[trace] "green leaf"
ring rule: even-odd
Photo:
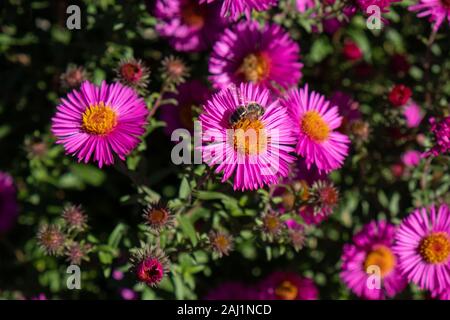
[[[108,239],[108,245],[115,249],[118,248],[118,247],[123,236],[126,232],[127,228],[127,226],[122,223],[119,223],[115,228],[110,235]]]
[[[194,246],[198,243],[197,234],[193,225],[192,221],[186,216],[179,216],[178,218],[181,228],[186,236],[189,238],[193,246]]]
[[[189,196],[191,193],[191,188],[189,183],[186,177],[184,177],[181,182],[180,188],[179,191],[179,198],[186,200]]]
[[[74,165],[70,165],[69,169],[74,175],[87,184],[98,187],[99,186],[103,183],[106,177],[105,173],[99,169],[91,165],[77,164],[72,164]]]

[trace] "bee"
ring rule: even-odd
[[[264,106],[263,108],[260,104],[253,102],[246,105],[247,106],[242,105],[237,108],[231,115],[229,119],[229,124],[234,125],[238,122],[245,117],[246,118],[252,121],[256,120],[263,116],[265,111]]]

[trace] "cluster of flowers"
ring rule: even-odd
[[[345,245],[342,256],[342,267],[341,278],[356,295],[368,299],[383,299],[387,297],[393,297],[404,289],[408,282],[415,284],[421,289],[430,291],[433,297],[448,300],[450,292],[450,212],[448,204],[415,209],[410,215],[406,217],[398,227],[386,221],[373,221],[364,226],[362,230],[354,235],[352,244]],[[370,282],[375,274],[378,278],[378,284]],[[374,266],[378,268],[375,272],[369,268]]]
[[[87,217],[82,207],[73,205],[67,205],[64,209],[62,213],[60,222],[52,224],[45,224],[40,226],[37,236],[38,242],[41,248],[50,256],[65,256],[67,260],[70,264],[79,265],[84,261],[89,261],[89,254],[93,249],[93,245],[85,241],[85,239],[77,239],[88,229],[87,221]]]
[[[158,19],[157,30],[177,51],[192,52],[212,49],[208,62],[209,78],[215,93],[198,80],[184,81],[189,71],[180,59],[171,57],[162,62],[164,83],[176,86],[177,91],[166,96],[177,99],[177,105],[162,105],[160,116],[167,124],[166,130],[168,134],[181,127],[193,130],[193,106],[201,106],[199,118],[203,131],[201,148],[204,162],[222,176],[222,183],[232,179],[234,190],[246,191],[277,185],[270,195],[281,196],[282,202],[278,209],[281,213],[296,212],[307,225],[320,223],[330,215],[338,201],[339,193],[326,176],[341,167],[349,153],[351,133],[367,137],[368,130],[354,101],[343,92],[336,92],[330,99],[310,89],[308,84],[296,88],[303,75],[299,46],[282,27],[272,23],[262,25],[251,19],[253,11],[264,11],[277,5],[277,0],[159,0],[148,8]],[[450,290],[450,212],[446,204],[416,210],[407,217],[398,228],[386,221],[372,221],[354,236],[353,243],[344,246],[341,277],[348,287],[360,297],[371,299],[391,298],[403,290],[408,281],[431,293],[433,297],[448,299]],[[149,108],[145,101],[150,72],[140,60],[127,59],[120,62],[115,83],[97,86],[86,80],[88,76],[83,68],[72,66],[60,77],[66,88],[73,89],[61,101],[52,120],[52,133],[69,154],[86,163],[93,161],[101,168],[125,159],[138,145],[146,132],[149,119],[154,116],[158,105]],[[78,264],[87,257],[92,245],[75,240],[77,235],[86,230],[86,217],[81,207],[69,206],[62,212],[63,224],[43,225],[38,234],[39,244],[50,255],[65,255],[71,263]],[[237,291],[240,298],[316,299],[319,292],[312,281],[292,273],[276,272],[251,289],[239,283],[230,283],[209,294],[208,298],[225,298],[224,293]],[[139,281],[151,286],[157,285],[169,270],[170,259],[160,247],[144,246],[132,252],[133,269]],[[303,227],[294,220],[282,221],[277,212],[269,211],[261,215],[261,228],[270,239],[285,234],[296,248],[303,245]],[[430,119],[435,140],[434,147],[422,154],[413,150],[405,153],[402,159],[405,165],[414,166],[424,157],[447,153],[450,149],[450,116],[440,120]],[[420,108],[411,98],[412,90],[399,83],[389,93],[388,100],[403,113],[408,127],[417,127],[424,117]],[[0,172],[0,232],[9,229],[18,214],[12,177]],[[428,15],[436,31],[450,15],[449,0],[421,1],[410,10],[421,11],[420,17]],[[144,218],[151,231],[156,233],[175,224],[174,215],[164,206],[152,203],[144,212]],[[233,237],[221,232],[211,232],[207,242],[218,256],[227,255],[233,246]],[[342,8],[347,17],[376,3],[386,13],[392,1],[370,1],[356,0]],[[347,42],[343,54],[350,60],[359,60],[362,53],[355,44]],[[378,266],[381,286],[368,286],[370,266]],[[302,13],[314,7],[314,2],[297,0],[297,8]],[[325,1],[331,6],[335,1]]]

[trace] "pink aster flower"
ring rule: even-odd
[[[265,185],[278,182],[279,178],[287,176],[289,172],[289,165],[295,158],[288,153],[294,150],[291,145],[295,144],[292,122],[289,117],[287,110],[279,105],[278,100],[272,100],[269,90],[254,85],[248,82],[237,87],[231,87],[216,94],[207,102],[199,119],[202,125],[203,133],[203,160],[210,166],[217,166],[216,173],[223,172],[223,182],[234,175],[234,190],[257,189]]]
[[[432,24],[433,22],[433,30],[437,31],[445,20],[447,19],[450,25],[450,0],[419,0],[418,4],[413,5],[408,8],[411,11],[417,11],[419,12],[417,16],[420,18],[427,17]]]
[[[358,296],[367,299],[383,299],[386,297],[392,297],[403,290],[407,283],[405,278],[401,275],[396,255],[394,253],[392,247],[396,230],[395,226],[384,221],[373,221],[364,226],[362,230],[353,236],[353,244],[348,244],[344,245],[342,257],[342,270],[340,276],[344,283]],[[381,277],[378,283],[372,281],[377,274]],[[373,272],[377,269],[379,273]]]
[[[250,17],[252,10],[260,11],[264,11],[268,9],[272,6],[277,4],[278,0],[199,0],[199,3],[210,3],[214,2],[218,3],[222,3],[221,14],[222,17],[230,16],[231,19],[236,20],[243,14],[245,13],[248,19]]]
[[[139,137],[145,132],[146,119],[148,114],[145,102],[142,98],[138,97],[134,90],[117,83],[108,85],[104,81],[99,88],[86,80],[81,86],[80,90],[74,90],[62,99],[52,120],[52,133],[56,136],[58,144],[63,144],[67,154],[75,155],[79,160],[88,163],[91,159],[97,163],[100,168],[104,165],[110,165],[114,163],[114,154],[123,160],[137,145],[140,141]]]
[[[438,206],[432,206],[428,208],[423,207],[415,210],[407,217],[402,222],[395,237],[396,241],[394,251],[398,254],[399,266],[402,272],[407,279],[425,290],[430,290],[436,292],[441,292],[450,287],[450,214],[449,207],[445,204]]]
[[[199,4],[199,0],[157,0],[154,11],[155,17],[159,19],[156,28],[157,32],[162,36],[168,39],[171,45],[178,51],[199,51],[207,49],[213,44],[226,25],[226,21],[220,16],[220,3],[204,4]]]
[[[174,130],[181,128],[187,129],[192,132],[194,131],[193,111],[193,107],[198,107],[202,106],[209,96],[209,90],[204,84],[197,80],[193,80],[182,84],[177,89],[178,93],[167,95],[166,99],[174,99],[177,101],[177,105],[171,104],[161,106],[161,119],[166,122],[167,125],[165,129],[166,134],[170,136]]]
[[[354,6],[359,9],[362,13],[366,15],[369,15],[374,12],[368,12],[368,8],[372,6],[376,6],[381,9],[381,13],[385,13],[389,12],[389,9],[392,3],[399,2],[402,0],[353,0],[353,6]]]
[[[260,300],[314,300],[318,299],[318,290],[312,279],[304,278],[293,272],[286,272],[276,271],[271,274],[259,284]]]
[[[296,7],[299,12],[303,13],[307,11],[307,10],[315,7],[315,1],[313,0],[296,0]]]
[[[123,300],[136,300],[138,297],[137,293],[132,289],[128,288],[121,288],[120,291],[120,296],[121,296]]]
[[[424,116],[420,107],[418,104],[411,100],[404,108],[403,110],[403,114],[406,120],[406,124],[408,128],[414,128],[419,126]]]
[[[226,282],[219,285],[208,292],[204,299],[207,300],[253,300],[257,298],[257,294],[253,288],[249,287],[244,284],[240,282],[234,281]]]
[[[16,198],[16,190],[14,186],[14,182],[12,177],[8,174],[0,171],[0,234],[9,231],[14,225],[16,221],[18,213],[18,208]]]
[[[300,49],[297,43],[292,40],[287,32],[277,25],[267,24],[261,28],[256,21],[238,23],[233,29],[227,29],[215,45],[209,63],[210,79],[215,87],[221,89],[225,88],[232,84],[238,84],[242,82],[251,82],[273,90],[278,93],[282,87],[286,89],[297,84],[302,75],[301,70],[303,64],[299,62],[299,55]]]
[[[435,138],[435,145],[428,151],[423,156],[431,156],[429,155],[437,156],[440,154],[444,154],[450,151],[450,116],[446,117],[439,122],[437,122],[435,118],[430,118],[429,121],[431,125],[431,130],[434,134]]]
[[[334,130],[341,126],[342,118],[339,114],[337,106],[330,106],[330,102],[326,101],[323,96],[313,91],[309,92],[307,85],[302,89],[291,90],[285,98],[281,100],[281,105],[287,107],[295,125],[296,133],[298,140],[296,152],[304,158],[308,168],[314,164],[321,171],[329,172],[342,166],[344,160],[348,153],[349,137]]]
[[[147,246],[139,249],[135,252],[133,254],[131,258],[131,262],[133,266],[134,272],[138,281],[147,285],[153,287],[157,286],[168,272],[169,270],[169,260],[161,249]]]
[[[404,165],[408,167],[416,167],[420,162],[421,157],[421,153],[417,151],[413,150],[409,150],[402,154],[401,158]]]

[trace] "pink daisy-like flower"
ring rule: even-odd
[[[226,22],[220,15],[220,3],[204,4],[199,4],[199,0],[157,0],[154,11],[155,17],[159,19],[156,28],[157,32],[162,36],[168,39],[171,45],[178,51],[186,51],[190,52],[208,49],[216,40],[219,35],[226,26]]]
[[[260,300],[314,300],[318,299],[318,290],[312,279],[304,278],[293,272],[287,272],[275,271],[260,283],[259,288]]]
[[[210,3],[214,2],[218,3],[222,3],[221,14],[222,17],[230,16],[233,20],[237,20],[242,14],[246,14],[247,18],[250,18],[252,10],[260,11],[264,11],[277,4],[278,0],[199,0],[200,3]]]
[[[450,116],[446,117],[439,122],[434,118],[430,118],[429,121],[431,125],[431,131],[434,135],[435,139],[435,145],[428,151],[423,156],[431,156],[429,155],[437,156],[440,154],[444,154],[450,151]]]
[[[394,253],[392,247],[396,230],[395,226],[385,221],[373,221],[364,226],[362,230],[353,236],[353,244],[348,244],[344,245],[342,257],[342,270],[340,275],[345,284],[358,296],[367,299],[383,299],[386,297],[392,297],[403,290],[407,283],[405,278],[401,275],[396,255]],[[373,283],[371,279],[378,274],[381,278],[379,283]],[[375,272],[377,269],[379,273]]]
[[[330,106],[330,102],[326,101],[323,96],[313,91],[309,92],[307,85],[302,89],[291,90],[285,98],[281,100],[281,105],[287,107],[294,122],[298,141],[296,148],[296,152],[304,158],[308,168],[314,164],[321,171],[329,172],[341,167],[348,153],[349,137],[334,130],[341,126],[342,118],[339,114],[337,106]]]
[[[197,80],[193,80],[182,84],[177,89],[178,93],[167,95],[167,99],[175,99],[179,103],[176,105],[170,104],[161,106],[161,119],[166,122],[167,125],[165,129],[166,134],[170,136],[174,130],[181,128],[187,129],[192,132],[194,131],[193,110],[194,106],[200,107],[206,101],[209,96],[209,90],[204,84]]]
[[[254,85],[248,82],[237,87],[231,87],[216,94],[207,102],[199,119],[202,125],[204,146],[202,148],[204,161],[210,166],[217,166],[216,173],[223,172],[223,182],[234,175],[234,190],[257,189],[265,185],[278,182],[279,178],[287,176],[289,172],[289,163],[293,162],[295,158],[288,153],[294,150],[291,145],[296,143],[292,125],[287,110],[279,105],[278,100],[272,100],[269,90]]]
[[[402,272],[407,279],[425,290],[430,290],[436,292],[441,292],[450,287],[450,212],[449,208],[445,203],[438,207],[434,206],[427,208],[423,207],[415,210],[407,217],[402,222],[395,237],[396,241],[394,251],[398,254],[399,260],[399,265]]]
[[[351,6],[358,8],[363,14],[368,15],[373,14],[373,11],[368,11],[369,7],[375,6],[379,8],[381,12],[381,13],[385,13],[389,12],[389,9],[392,3],[399,2],[402,0],[352,0],[353,4]]]
[[[420,107],[418,104],[411,100],[404,108],[403,110],[403,114],[405,118],[407,127],[410,128],[414,128],[419,126],[424,116]]]
[[[404,165],[408,167],[415,167],[420,163],[421,157],[421,153],[417,151],[413,150],[409,150],[402,154],[401,158]]]
[[[242,82],[251,82],[278,92],[281,88],[286,89],[297,84],[302,75],[301,70],[303,64],[299,62],[299,55],[300,49],[297,43],[292,40],[287,32],[277,25],[271,24],[266,24],[262,28],[256,21],[238,23],[233,29],[227,29],[215,45],[209,63],[210,79],[216,88],[223,89],[232,84],[238,84]]]
[[[56,136],[58,144],[63,144],[67,154],[71,154],[77,157],[79,161],[87,163],[91,160],[97,162],[100,168],[104,165],[110,165],[114,163],[114,154],[123,160],[137,145],[140,141],[139,137],[144,133],[147,120],[148,111],[144,100],[136,95],[134,90],[119,83],[109,85],[103,82],[99,88],[86,80],[81,86],[80,90],[74,90],[62,99],[52,120],[52,133]]]
[[[209,291],[207,295],[205,296],[204,300],[253,300],[257,298],[257,294],[253,288],[249,287],[244,284],[240,282],[234,281],[226,282],[221,284]]]
[[[296,7],[299,12],[303,13],[307,11],[307,10],[315,7],[315,1],[313,0],[296,0]]]
[[[418,11],[417,15],[419,18],[428,17],[429,21],[433,23],[433,30],[437,31],[446,19],[447,19],[450,25],[450,0],[419,0],[419,3],[411,6],[408,9],[411,11]]]
[[[9,231],[14,225],[16,221],[18,213],[18,208],[16,198],[16,190],[14,186],[14,182],[12,177],[8,174],[0,171],[0,234]]]

